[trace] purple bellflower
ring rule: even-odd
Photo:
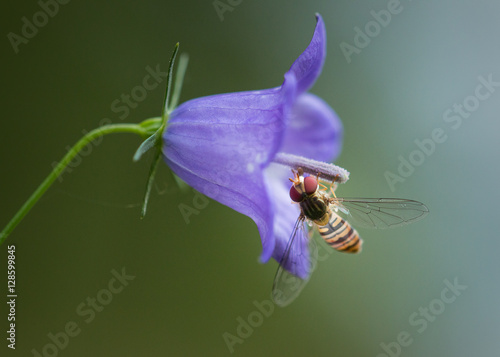
[[[298,205],[292,204],[289,196],[291,168],[311,166],[310,173],[327,172],[330,165],[324,163],[335,159],[341,150],[342,128],[340,120],[330,106],[317,96],[307,93],[321,72],[326,53],[326,36],[324,24],[320,15],[316,15],[317,23],[311,43],[284,75],[284,81],[281,86],[270,89],[223,94],[197,98],[184,103],[172,111],[163,135],[163,156],[169,167],[182,179],[201,193],[252,218],[257,225],[262,240],[263,250],[259,260],[266,262],[273,256],[279,263],[300,212]],[[298,246],[291,250],[295,260],[308,260],[307,246]],[[308,264],[303,263],[292,272],[302,278],[308,277]],[[340,170],[331,173],[341,182],[347,180],[348,172]],[[303,245],[306,240],[297,240],[294,244]]]

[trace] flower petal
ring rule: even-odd
[[[291,184],[288,178],[291,174],[290,170],[279,165],[271,164],[265,171],[265,178],[273,209],[275,213],[273,226],[274,230],[275,246],[272,257],[280,263],[291,236],[295,224],[300,214],[299,206],[291,201],[289,194],[289,189]],[[288,271],[304,279],[309,275],[309,268],[310,264],[307,232],[303,231],[299,231],[290,250],[289,260],[282,266]]]
[[[317,24],[312,40],[304,52],[296,60],[288,71],[294,74],[297,79],[298,84],[297,93],[298,94],[305,92],[314,84],[322,69],[326,55],[326,32],[322,17],[318,14],[316,14]]]
[[[338,116],[329,105],[320,98],[307,92],[298,97],[292,109],[290,121],[285,133],[283,144],[279,152],[283,152],[306,157],[318,161],[331,162],[338,156],[341,150],[342,142],[342,124]]]
[[[289,74],[281,87],[265,90],[224,94],[194,99],[183,104],[173,111],[163,136],[163,154],[168,165],[176,174],[191,186],[202,193],[252,218],[258,226],[263,246],[261,261],[265,262],[270,258],[274,248],[273,222],[274,216],[264,179],[263,170],[272,159],[281,145],[284,134],[285,122],[295,97],[296,82],[294,76]]]

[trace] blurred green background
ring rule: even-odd
[[[353,46],[357,28],[377,32],[373,14],[395,5],[395,1],[220,1],[232,7],[219,18],[212,1],[72,1],[59,7],[58,13],[15,53],[7,34],[21,34],[24,16],[29,20],[42,9],[36,1],[2,3],[2,120],[0,124],[1,221],[3,227],[74,141],[108,117],[113,123],[137,122],[160,114],[164,85],[159,85],[122,120],[110,104],[142,83],[147,66],[165,69],[175,41],[191,56],[181,101],[210,94],[279,86],[287,69],[308,44],[315,26],[314,13],[321,12],[327,28],[328,54],[323,73],[312,90],[337,110],[345,129],[343,152],[336,163],[352,172],[350,182],[337,190],[339,196],[412,198],[426,203],[432,213],[424,220],[407,227],[386,231],[358,229],[365,241],[363,254],[355,257],[335,253],[321,263],[300,297],[286,309],[277,308],[260,322],[254,302],[268,300],[277,263],[258,264],[261,244],[255,224],[248,218],[212,201],[186,224],[179,210],[179,204],[193,205],[194,191],[181,192],[173,186],[165,166],[161,167],[146,218],[140,221],[139,213],[150,157],[136,164],[130,160],[141,139],[132,135],[107,136],[74,170],[63,175],[0,248],[0,301],[6,301],[7,245],[16,244],[17,288],[17,351],[7,349],[6,333],[1,337],[0,355],[32,356],[50,343],[49,333],[56,335],[72,320],[82,330],[59,351],[46,347],[46,356],[391,356],[498,356],[500,345],[498,260],[499,238],[495,222],[499,209],[498,176],[500,89],[494,86],[490,98],[476,102],[467,96],[474,95],[480,76],[500,82],[499,1],[401,1],[396,14],[348,62],[340,47],[343,42]],[[401,156],[408,160],[418,140],[428,139],[435,128],[442,128],[447,139],[392,191],[384,175],[389,171],[397,175]],[[122,270],[136,277],[87,324],[77,309],[90,298],[108,299],[106,292],[113,270]],[[474,109],[460,124],[444,122],[443,115],[465,100]],[[255,327],[230,350],[223,337],[246,332],[237,326],[251,316]],[[445,279],[468,287],[451,303],[444,303],[441,294],[446,287]],[[7,331],[7,305],[0,303],[0,331]],[[394,344],[403,331],[403,347]]]

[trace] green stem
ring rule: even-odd
[[[160,124],[158,119],[152,119],[139,124],[113,124],[102,126],[89,132],[83,137],[71,148],[54,169],[32,194],[15,215],[7,224],[0,234],[0,245],[4,242],[7,237],[42,196],[45,192],[59,176],[78,153],[87,145],[94,140],[104,135],[114,133],[135,133],[145,137],[151,133],[149,125],[142,125],[145,123],[150,124]],[[156,123],[151,122],[156,120]]]

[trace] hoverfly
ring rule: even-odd
[[[316,177],[310,176],[304,177],[302,168],[294,172],[294,179],[289,179],[293,183],[290,190],[290,198],[300,206],[300,213],[286,246],[274,279],[272,297],[275,303],[280,306],[285,306],[291,303],[299,294],[308,281],[308,277],[314,269],[317,261],[317,246],[307,230],[306,223],[316,226],[322,238],[335,250],[348,253],[357,253],[361,251],[362,241],[357,232],[347,221],[340,217],[337,212],[354,219],[363,226],[375,228],[391,228],[414,222],[426,216],[429,210],[423,203],[414,200],[393,198],[337,198],[334,192],[335,188],[335,182],[330,186],[331,196],[326,193],[326,187],[319,182],[319,173]],[[305,258],[297,261],[293,257]]]

